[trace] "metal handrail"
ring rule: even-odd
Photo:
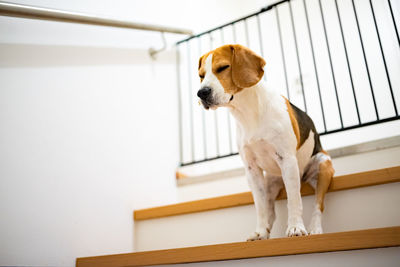
[[[57,21],[64,22],[85,24],[106,26],[122,28],[126,28],[150,31],[154,31],[188,35],[192,35],[192,31],[188,29],[170,27],[158,25],[147,24],[121,20],[99,16],[99,15],[81,13],[47,8],[34,6],[17,4],[6,2],[0,2],[0,16],[6,16],[27,18],[34,19]]]

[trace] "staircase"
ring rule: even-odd
[[[326,209],[323,222],[325,234],[290,238],[283,237],[286,224],[286,192],[281,192],[276,203],[277,218],[269,240],[250,242],[236,242],[246,240],[248,234],[254,231],[255,215],[251,193],[247,192],[134,211],[136,248],[138,252],[132,253],[80,258],[76,262],[77,267],[97,266],[140,266],[190,263],[211,266],[246,266],[250,264],[261,267],[268,263],[280,266],[295,265],[308,267],[311,259],[317,264],[330,262],[335,266],[341,264],[355,266],[375,266],[384,262],[384,266],[397,266],[400,261],[400,166],[396,166],[345,175],[335,177],[326,196]],[[302,188],[304,208],[304,217],[306,225],[310,217],[313,200],[313,189],[305,184]],[[300,254],[316,253],[330,252],[307,258]]]

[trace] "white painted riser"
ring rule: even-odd
[[[304,267],[316,266],[321,267],[335,267],[339,266],[344,267],[378,267],[398,267],[400,262],[400,247],[393,247],[389,248],[383,248],[335,252],[308,254],[271,257],[236,260],[184,264],[185,267],[208,267],[212,266],[223,267],[245,267],[243,266],[260,267],[270,266],[277,267],[287,267],[289,266]],[[165,265],[170,266],[182,267],[182,264],[177,265]]]
[[[204,245],[244,241],[251,232],[255,230],[255,211],[253,205],[243,206],[162,218],[139,221],[135,221],[135,251],[141,251]],[[396,226],[400,225],[400,182],[391,184],[381,185],[329,193],[326,196],[326,208],[323,219],[323,225],[325,232],[335,232],[362,229]],[[276,210],[277,218],[271,234],[271,238],[284,236],[287,216],[286,200],[276,201]],[[310,219],[314,196],[303,197],[304,217],[306,228]]]

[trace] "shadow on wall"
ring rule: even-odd
[[[155,63],[160,64],[170,64],[175,62],[175,54],[173,50],[168,50],[158,54],[156,61],[152,61],[147,49],[135,49],[104,47],[72,46],[61,46],[24,44],[0,44],[0,67],[39,67],[62,66],[81,66],[104,65],[122,65],[145,64]]]

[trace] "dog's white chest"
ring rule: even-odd
[[[243,152],[247,162],[249,166],[253,165],[258,167],[266,171],[270,174],[276,176],[281,176],[281,170],[276,161],[277,154],[275,148],[266,141],[264,140],[256,140],[258,141],[251,142],[243,146]]]
[[[281,170],[277,162],[281,156],[277,152],[275,148],[278,145],[278,146],[283,144],[277,144],[274,145],[265,139],[257,139],[259,140],[249,142],[243,145],[241,153],[243,153],[245,160],[249,166],[256,166],[264,170],[269,174],[276,176],[281,176]],[[314,134],[310,132],[309,136],[301,148],[297,151],[296,156],[300,175],[301,177],[311,157],[314,145]]]

